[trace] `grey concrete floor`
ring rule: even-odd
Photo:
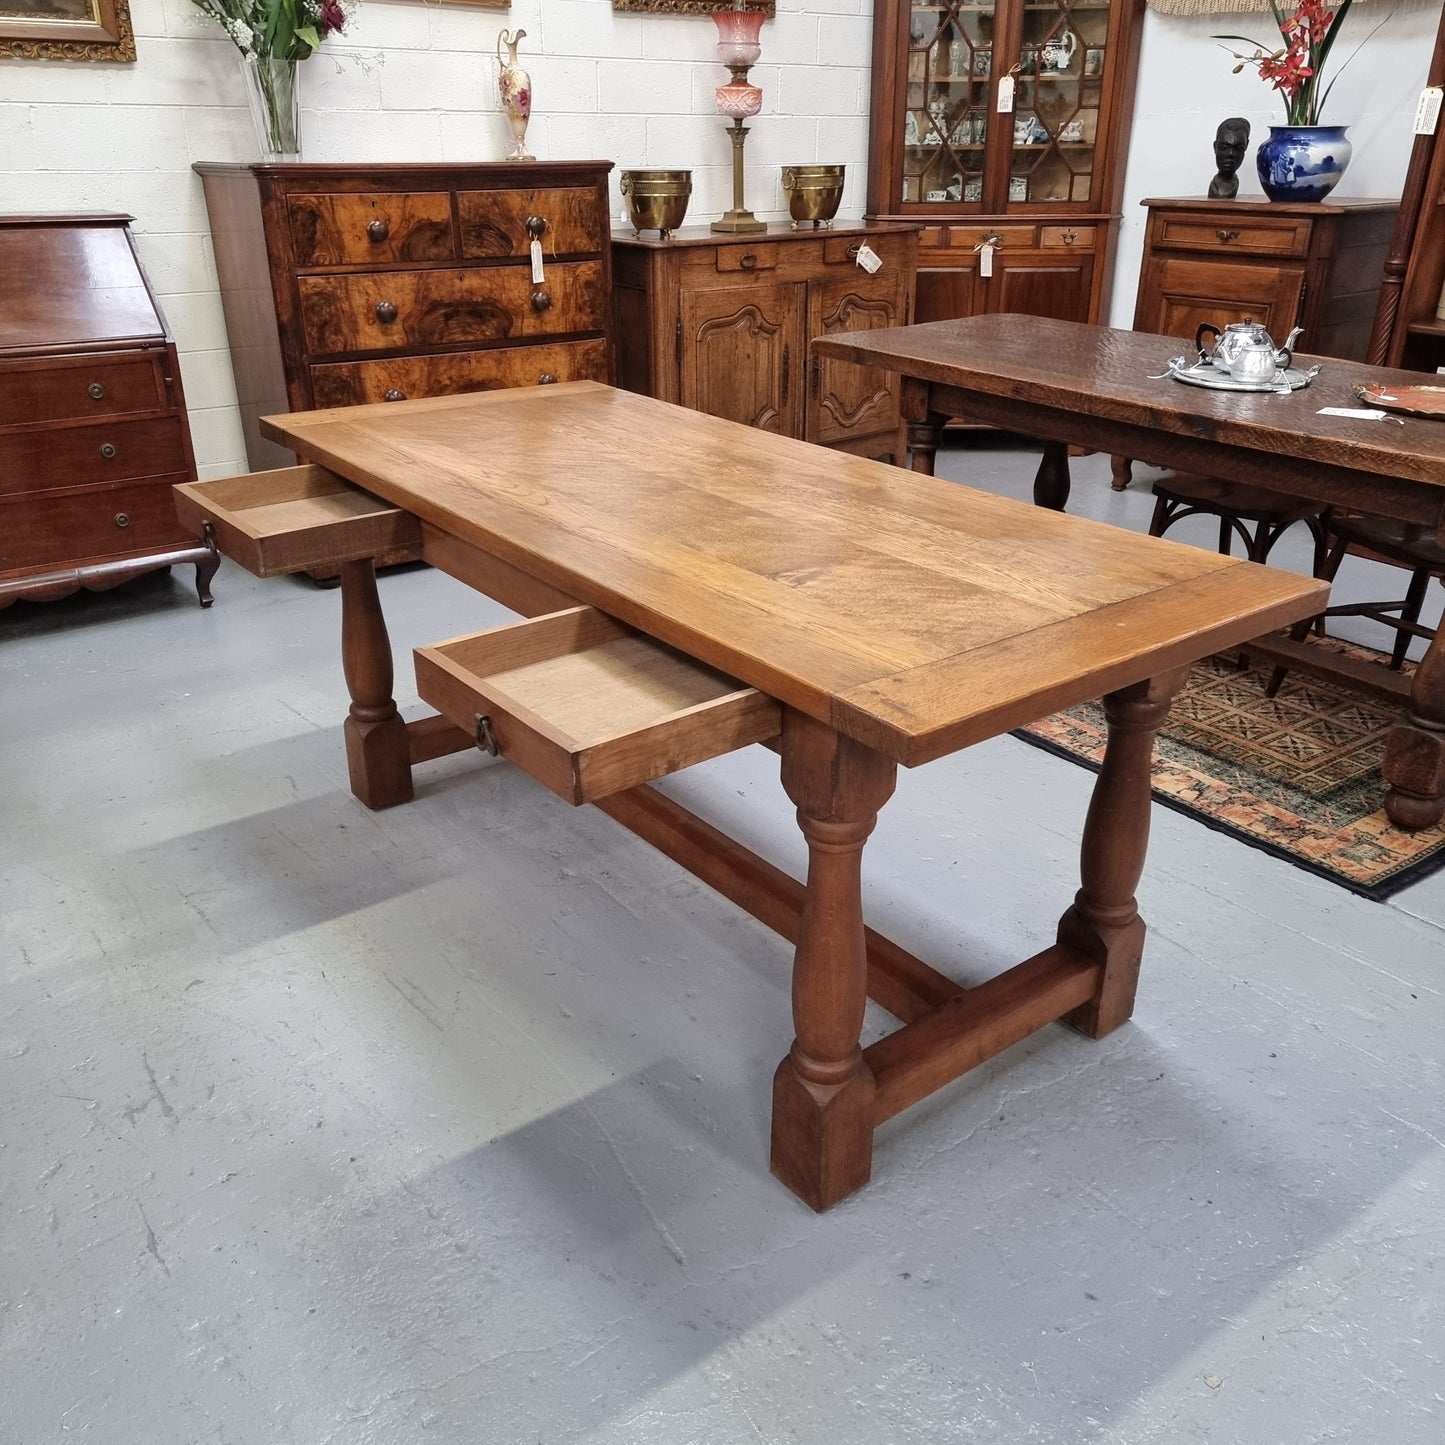
[[[1445,873],[1373,904],[1161,809],[1140,900],[1151,930],[1136,1018],[1103,1042],[1048,1028],[881,1130],[871,1187],[816,1217],[766,1171],[769,1075],[790,1042],[787,948],[594,810],[573,811],[505,765],[468,754],[425,766],[413,805],[371,815],[348,795],[339,736],[338,597],[293,579],[260,583],[225,564],[211,612],[195,609],[187,573],[0,615],[0,1092],[0,1442],[153,1445],[861,1442],[1047,1442],[1051,1445],[1261,1445],[1329,1441],[1438,1445],[1445,1436],[1441,1246],[1445,1223]],[[1006,738],[901,777],[866,856],[871,921],[962,978],[984,977],[1043,946],[1072,894],[1089,773]],[[801,852],[771,753],[754,748],[670,782],[690,804],[791,868]],[[498,621],[500,611],[439,574],[417,569],[384,578],[401,697],[412,711],[410,646]],[[1102,457],[1077,463],[1076,509],[1142,528],[1148,492],[1108,493]],[[948,472],[1025,494],[1031,458],[1004,451],[950,454]]]

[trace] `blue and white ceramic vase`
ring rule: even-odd
[[[1331,192],[1342,177],[1352,153],[1352,144],[1345,135],[1346,127],[1322,125],[1309,126],[1271,125],[1269,137],[1257,149],[1257,168],[1262,188],[1269,200],[1283,202],[1320,202]]]

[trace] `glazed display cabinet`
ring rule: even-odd
[[[916,3],[912,0],[878,0],[875,8],[868,218],[922,222],[916,320],[939,320],[987,312],[1011,311],[1096,322],[1106,301],[1144,0],[999,0],[995,3]]]

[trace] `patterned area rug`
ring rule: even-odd
[[[1379,901],[1445,865],[1445,825],[1414,834],[1392,827],[1382,809],[1386,788],[1378,772],[1386,738],[1399,709],[1333,683],[1291,672],[1275,699],[1265,698],[1269,664],[1238,672],[1232,655],[1197,663],[1158,738],[1153,771],[1154,796],[1168,806],[1364,896]],[[1102,708],[1088,703],[1016,732],[1021,739],[1092,768],[1102,759],[1105,736]],[[1315,642],[1367,660],[1380,655],[1336,640]]]

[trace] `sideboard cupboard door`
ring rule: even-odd
[[[801,421],[806,339],[801,322],[801,287],[786,282],[687,294],[682,303],[681,405],[782,435],[798,435]]]
[[[830,445],[897,428],[899,417],[899,375],[892,372],[814,357],[810,364],[806,439],[819,444]],[[870,277],[854,267],[840,275],[827,278],[808,287],[807,336],[823,336],[906,324],[908,299],[900,273]]]
[[[1136,322],[1136,329],[1192,340],[1202,323],[1221,327],[1245,317],[1260,323],[1282,342],[1299,313],[1305,290],[1305,274],[1303,266],[1190,261],[1171,257],[1153,265],[1141,301],[1145,313]]]

